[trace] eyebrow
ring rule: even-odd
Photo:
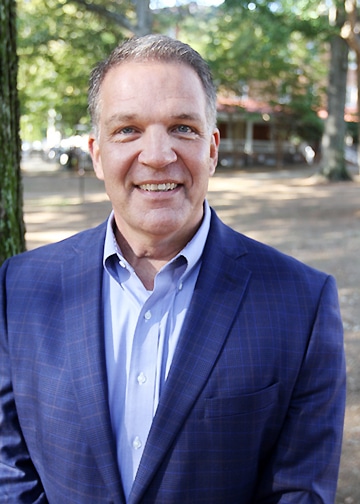
[[[110,125],[114,123],[121,122],[126,122],[131,121],[137,118],[138,117],[137,114],[127,114],[115,113],[117,114],[113,114],[110,118],[105,121],[105,125]]]
[[[114,123],[121,122],[128,122],[135,121],[139,119],[139,114],[130,114],[114,113],[107,121],[106,119],[105,125],[110,125]],[[189,121],[194,122],[201,122],[202,118],[200,114],[194,113],[182,113],[178,114],[174,114],[168,117],[174,120]]]
[[[202,120],[201,116],[199,114],[195,113],[182,113],[180,114],[176,114],[170,117],[174,118],[172,119],[181,120],[200,121]]]

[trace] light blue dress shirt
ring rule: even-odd
[[[164,266],[156,275],[153,291],[147,291],[129,263],[123,257],[114,235],[114,213],[109,216],[104,248],[103,300],[106,359],[110,411],[113,431],[117,446],[117,458],[126,498],[128,498],[140,461],[163,386],[167,377],[185,316],[188,309],[200,268],[202,254],[210,226],[210,208],[205,201],[203,221],[196,234],[180,253]]]

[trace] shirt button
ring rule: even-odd
[[[142,443],[139,437],[137,436],[136,436],[133,441],[132,445],[135,450],[137,450],[141,448],[142,444]]]
[[[142,372],[138,375],[137,380],[139,384],[139,385],[143,385],[147,380],[147,379],[146,375]]]
[[[126,268],[126,264],[122,261],[124,260],[120,260],[119,263],[119,264],[122,268]]]
[[[149,310],[144,314],[144,318],[147,320],[150,320],[152,315],[150,310]]]
[[[180,292],[183,288],[183,283],[181,282],[178,287],[178,289]]]

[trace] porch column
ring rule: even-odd
[[[247,119],[246,124],[246,137],[245,141],[244,152],[246,156],[246,160],[247,164],[248,164],[250,160],[250,164],[253,153],[253,121]]]
[[[246,121],[246,135],[244,151],[247,155],[251,156],[252,155],[254,151],[253,150],[253,121]]]

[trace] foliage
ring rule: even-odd
[[[28,140],[43,138],[47,129],[48,111],[52,109],[57,112],[57,125],[66,136],[72,134],[76,125],[88,125],[87,104],[87,92],[89,72],[94,65],[108,54],[116,44],[124,38],[124,31],[117,24],[84,9],[80,9],[74,4],[56,0],[19,0],[18,5],[18,53],[20,58],[19,81],[19,92],[21,101],[22,129],[24,137]]]
[[[268,2],[262,1],[250,2],[227,0],[217,11],[217,22],[211,25],[207,32],[207,39],[202,51],[209,61],[220,87],[229,90],[240,96],[249,88],[251,97],[267,101],[287,115],[291,113],[295,119],[294,126],[298,134],[310,140],[309,135],[315,140],[319,140],[321,133],[321,124],[315,112],[324,105],[327,66],[326,61],[326,41],[329,35],[324,16],[319,15],[319,2],[304,1],[298,2],[287,0],[280,2]]]
[[[182,39],[200,51],[209,62],[219,89],[241,96],[244,90],[250,89],[251,96],[271,103],[282,117],[285,128],[290,128],[287,119],[291,114],[293,133],[316,143],[321,136],[322,124],[317,115],[317,109],[325,107],[328,41],[334,29],[329,26],[323,3],[313,0],[250,1],[238,0],[227,0],[219,7],[199,8],[195,2],[166,9],[159,9],[153,13],[153,31],[167,33]],[[138,26],[136,19],[136,6],[146,7],[147,0],[130,1],[102,0],[19,0],[19,46],[20,62],[19,87],[23,113],[22,127],[26,137],[38,138],[46,132],[48,110],[56,110],[57,127],[66,135],[73,133],[75,125],[88,125],[88,115],[86,109],[87,81],[91,67],[102,58],[123,38],[130,34],[129,29]]]

